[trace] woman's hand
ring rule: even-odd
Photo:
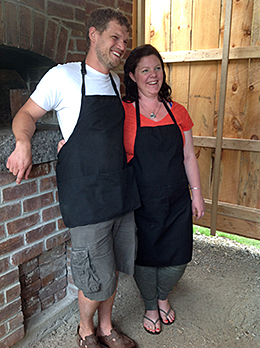
[[[195,220],[197,220],[203,217],[205,213],[205,203],[203,198],[200,192],[194,195],[192,191],[192,213]]]

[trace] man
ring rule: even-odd
[[[112,327],[111,318],[113,304],[116,293],[118,270],[133,275],[136,245],[135,241],[136,237],[133,210],[139,206],[139,198],[132,168],[127,166],[123,142],[123,129],[124,113],[118,91],[120,84],[119,77],[110,70],[118,66],[126,51],[130,26],[126,18],[120,11],[105,8],[94,11],[90,16],[87,26],[87,54],[84,62],[70,63],[54,67],[43,77],[32,96],[19,111],[13,120],[13,130],[16,140],[16,148],[7,161],[7,167],[17,178],[18,185],[23,177],[27,180],[32,166],[31,153],[31,139],[34,132],[36,121],[51,109],[56,110],[59,123],[65,143],[59,153],[56,171],[60,205],[64,223],[70,228],[72,245],[71,265],[74,282],[79,289],[78,295],[80,318],[77,335],[79,347],[98,348],[101,342],[109,347],[131,348],[136,347],[135,342]],[[99,322],[96,334],[94,331],[93,316],[97,309]]]

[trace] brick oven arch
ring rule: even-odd
[[[67,58],[68,48],[71,31],[71,29],[66,27],[62,22],[62,18],[55,18],[49,15],[46,9],[43,1],[37,2],[37,8],[34,1],[32,5],[26,5],[19,3],[12,3],[8,1],[3,1],[0,10],[0,15],[2,15],[2,20],[0,23],[0,32],[4,33],[0,37],[0,45],[21,49],[43,56],[57,63],[65,63]]]

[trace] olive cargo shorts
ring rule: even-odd
[[[133,275],[134,271],[134,261],[136,256],[137,244],[136,229],[134,219],[134,213],[132,212],[120,217],[104,222],[71,228],[71,239],[72,243],[71,262],[72,277],[75,285],[83,292],[84,296],[91,300],[99,301],[103,301],[112,296],[116,288],[117,280],[117,276],[116,271],[120,271],[129,274]]]

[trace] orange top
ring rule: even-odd
[[[123,102],[123,104],[125,111],[124,134],[124,144],[126,152],[128,163],[134,156],[134,148],[136,133],[137,126],[136,121],[136,110],[133,104],[129,103]],[[183,138],[183,142],[185,143],[184,131],[190,130],[194,125],[186,109],[180,103],[173,102],[172,105],[171,110],[177,122],[182,134]],[[168,125],[174,123],[168,112],[167,115],[161,120],[156,122],[140,114],[140,123],[141,127],[152,127]]]

